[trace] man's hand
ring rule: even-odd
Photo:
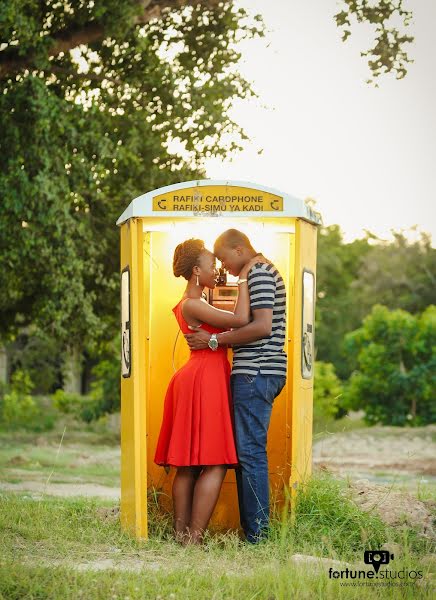
[[[185,338],[191,350],[198,350],[207,348],[209,340],[210,340],[211,334],[206,331],[200,330],[196,332],[191,334],[185,334]]]

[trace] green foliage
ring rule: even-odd
[[[433,422],[436,418],[436,306],[430,306],[419,316],[414,316],[401,309],[390,311],[386,307],[377,305],[365,319],[361,328],[347,335],[345,340],[346,350],[356,369],[351,377],[345,393],[346,400],[350,408],[363,409],[367,423],[378,423],[397,425],[419,425]]]
[[[38,408],[30,393],[32,387],[29,376],[23,372],[17,371],[10,391],[4,394],[2,401],[1,412],[1,420],[3,425],[8,428],[17,428],[25,426],[37,416],[38,412]]]
[[[29,328],[29,330],[18,335],[14,341],[7,344],[7,352],[9,365],[12,372],[16,371],[17,369],[26,371],[29,375],[34,386],[34,394],[48,394],[54,389],[59,380],[59,373],[61,365],[61,359],[62,353],[61,348],[54,338],[41,331],[34,328]]]
[[[421,312],[434,301],[434,291],[436,283],[436,249],[432,248],[430,238],[424,233],[420,233],[415,242],[409,241],[403,233],[393,232],[394,238],[393,242],[384,242],[368,231],[365,238],[344,244],[340,228],[336,225],[320,229],[318,240],[316,327],[316,359],[334,364],[338,376],[343,380],[349,377],[354,366],[350,366],[349,356],[344,352],[343,343],[345,335],[361,326],[362,321],[375,304],[382,304],[391,309],[401,308],[414,314]]]
[[[62,413],[67,414],[78,415],[81,409],[83,396],[79,394],[70,393],[65,391],[59,388],[52,396],[53,403],[55,408]]]
[[[13,430],[22,429],[34,431],[42,431],[53,427],[54,421],[51,415],[45,415],[41,407],[34,399],[31,394],[33,386],[29,373],[22,370],[16,370],[12,377],[10,386],[3,385],[0,391],[0,428],[4,429]]]
[[[336,416],[339,406],[342,393],[342,385],[335,372],[334,366],[330,363],[324,363],[318,360],[315,364],[314,379],[314,392],[313,396],[314,408],[314,420],[318,422],[330,420]]]
[[[96,398],[91,395],[83,395],[65,392],[64,390],[58,389],[53,396],[53,402],[56,409],[63,413],[72,415],[75,418],[88,423],[94,420],[100,416],[100,399]]]
[[[54,405],[61,412],[73,415],[75,418],[89,423],[100,418],[104,415],[119,411],[120,407],[120,335],[118,335],[110,342],[101,344],[94,358],[99,361],[91,370],[91,388],[89,394],[85,395],[70,393],[58,389],[53,396]]]
[[[92,375],[94,379],[91,384],[91,395],[94,399],[98,407],[97,412],[97,417],[108,413],[112,413],[120,410],[121,390],[120,379],[121,375],[120,368],[120,350],[121,344],[119,333],[112,341],[104,345],[99,354],[99,361],[96,366],[92,369]]]
[[[316,338],[316,360],[334,364],[336,371],[341,379],[346,379],[350,373],[342,352],[342,343],[345,334],[359,326],[362,318],[351,285],[358,275],[360,266],[364,259],[371,249],[367,238],[344,244],[341,231],[338,225],[320,228],[318,237],[317,268]]]
[[[367,314],[375,304],[382,304],[392,309],[400,308],[413,314],[420,313],[435,301],[436,277],[436,248],[432,247],[430,235],[421,232],[415,242],[410,242],[402,232],[393,232],[394,238],[393,242],[383,242],[375,237],[371,250],[362,257],[356,281],[351,284],[352,295],[358,298],[359,314],[362,319]]]
[[[372,547],[379,547],[388,540],[389,533],[388,529],[378,516],[372,513],[368,514],[357,507],[349,498],[343,482],[334,479],[329,475],[310,478],[306,485],[302,486],[297,495],[296,508],[296,516],[294,526],[294,535],[299,544],[318,544],[318,552],[323,555],[345,557]]]
[[[232,99],[251,95],[250,87],[234,67],[239,58],[234,41],[261,33],[260,23],[229,3],[187,6],[171,3],[172,10],[161,12],[160,6],[135,1],[97,0],[91,3],[37,3],[26,0],[3,3],[0,8],[1,37],[6,45],[0,56],[0,112],[2,116],[2,135],[0,141],[0,312],[1,334],[5,336],[31,322],[64,345],[85,347],[114,337],[118,324],[119,284],[118,231],[114,223],[129,201],[149,189],[202,176],[205,157],[226,155],[236,151],[245,134],[228,116]],[[148,14],[152,9],[159,18],[151,21]]]
[[[119,411],[120,407],[120,334],[108,343],[101,344],[94,358],[99,361],[91,370],[91,389],[88,395],[73,394],[58,389],[53,396],[53,401],[56,408],[61,412],[72,415],[76,418],[89,423],[107,414]]]
[[[342,0],[342,9],[335,16],[336,23],[343,31],[342,41],[346,41],[351,34],[351,28],[352,20],[374,26],[375,30],[375,42],[374,47],[360,54],[368,58],[368,64],[373,76],[368,82],[373,82],[382,75],[388,73],[394,73],[397,79],[401,79],[407,74],[407,65],[412,62],[405,49],[406,44],[413,42],[414,37],[403,33],[412,21],[412,12],[403,9],[403,0]],[[398,27],[393,26],[394,19],[400,20],[403,31]]]

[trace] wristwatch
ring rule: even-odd
[[[238,279],[237,284],[238,285],[239,285],[248,281],[246,278],[241,278],[243,279]]]
[[[218,345],[217,334],[213,333],[215,334],[211,334],[211,336],[209,340],[208,345],[211,350],[215,351],[218,349]]]

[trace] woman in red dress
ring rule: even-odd
[[[174,517],[174,537],[183,544],[200,543],[216,504],[227,468],[235,467],[238,463],[233,430],[230,391],[230,368],[225,347],[192,351],[188,362],[175,373],[169,384],[165,399],[163,419],[154,459],[158,465],[177,467],[172,490]],[[174,253],[173,272],[176,277],[183,276],[188,282],[182,298],[173,310],[182,333],[190,333],[192,329],[201,327],[211,333],[217,333],[247,324],[250,319],[250,307],[247,280],[248,271],[257,262],[264,262],[257,256],[241,270],[238,299],[233,313],[213,307],[203,297],[203,288],[215,288],[217,275],[215,255],[205,248],[203,240],[191,239],[178,245]]]

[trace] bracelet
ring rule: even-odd
[[[237,284],[239,285],[248,281],[249,280],[245,278],[243,279],[238,279]]]

